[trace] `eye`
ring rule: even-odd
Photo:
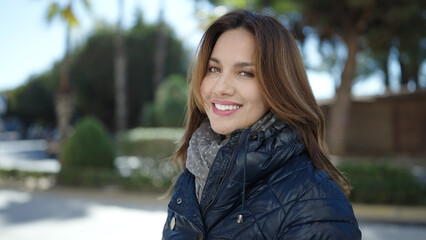
[[[243,71],[239,73],[241,76],[246,77],[254,77],[254,74],[250,72],[246,71]]]
[[[208,71],[213,73],[220,72],[220,71],[218,67],[210,67],[209,66]]]

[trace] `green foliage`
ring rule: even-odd
[[[145,125],[150,126],[173,127],[182,127],[185,116],[185,111],[187,99],[187,87],[184,76],[180,75],[174,74],[176,75],[170,75],[159,87],[157,91],[154,104],[150,104],[146,106],[146,110],[144,114]]]
[[[71,69],[71,82],[76,92],[76,110],[79,115],[91,114],[99,118],[110,129],[114,129],[114,107],[115,103],[114,90],[114,68],[113,63],[115,48],[114,44],[115,32],[113,28],[104,27],[104,28],[90,36],[85,44],[80,47],[74,54]],[[154,97],[154,87],[152,81],[154,74],[154,59],[157,29],[156,25],[145,24],[140,14],[135,24],[126,34],[127,76],[127,85],[126,89],[127,93],[128,113],[128,127],[139,127],[144,104],[152,102]],[[181,42],[177,40],[169,28],[166,33],[167,51],[165,62],[165,76],[174,73],[184,74],[186,67],[187,58]]]
[[[115,125],[114,112],[115,99],[114,84],[114,67],[113,62],[115,51],[115,36],[116,32],[113,26],[109,26],[104,24],[70,55],[70,82],[75,99],[75,116],[93,115],[100,119],[109,129],[113,129]],[[126,91],[127,100],[128,124],[130,128],[140,126],[143,108],[145,104],[154,100],[154,87],[152,81],[154,74],[154,58],[156,42],[157,28],[156,24],[146,24],[139,14],[137,20],[132,28],[125,33],[127,64],[127,83]],[[10,117],[18,117],[28,124],[35,122],[44,123],[51,125],[55,124],[54,98],[59,80],[59,65],[57,62],[52,69],[40,75],[31,77],[25,85],[6,93],[8,100],[8,110],[5,116]],[[165,63],[165,76],[176,73],[185,74],[187,66],[187,53],[184,49],[181,41],[177,40],[171,29],[166,27],[166,37],[167,49]]]
[[[56,2],[52,2],[49,6],[47,14],[47,19],[50,23],[53,19],[54,18],[58,16],[59,17],[65,22],[68,27],[77,27],[79,26],[79,22],[73,10],[73,1],[69,1],[69,3],[63,6],[61,6]],[[90,1],[88,0],[82,0],[82,5],[85,9],[89,11],[91,7]]]
[[[297,2],[295,1],[270,0],[269,1],[257,0],[209,0],[212,4],[217,5],[224,5],[231,8],[248,8],[256,10],[261,10],[265,8],[271,8],[276,11],[279,12],[285,12],[291,10],[296,10],[298,6]]]
[[[53,93],[56,86],[55,80],[56,78],[56,72],[52,71],[36,76],[32,76],[26,84],[10,91],[6,92],[6,96],[8,100],[8,110],[6,116],[15,116],[20,118],[27,125],[34,122],[38,122],[47,125],[53,124],[55,120],[55,115],[53,99],[54,98]]]
[[[39,178],[46,177],[50,177],[55,174],[51,173],[41,172],[34,172],[15,170],[10,170],[0,169],[0,177],[3,178],[17,178],[30,177]]]
[[[150,157],[157,160],[160,159],[164,159],[170,157],[174,152],[176,148],[176,144],[183,134],[184,130],[180,128],[138,128],[126,132],[120,136],[119,143],[120,155],[134,156],[138,156],[142,158]]]
[[[114,149],[109,136],[102,124],[96,118],[90,117],[85,117],[76,124],[75,131],[71,138],[66,142],[61,159],[62,161],[62,169],[66,169],[69,167],[86,167],[114,169],[114,160],[115,156]]]
[[[426,204],[426,187],[421,185],[417,180],[407,169],[399,168],[395,168],[385,164],[376,164],[369,162],[365,163],[346,163],[337,167],[346,174],[353,188],[349,197],[351,201],[359,203],[380,204],[422,205]]]
[[[80,115],[85,115],[90,114],[98,118],[109,128],[114,127],[114,70],[113,62],[114,54],[114,33],[112,29],[105,29],[89,37],[85,45],[81,46],[74,54],[71,65],[71,82],[76,94],[75,102],[76,112]]]
[[[12,170],[0,169],[0,186],[8,188],[27,188],[33,190],[39,190],[37,189],[43,190],[47,189],[51,187],[55,184],[55,175],[57,175],[53,173],[37,172],[33,172],[17,170]]]
[[[62,169],[58,175],[58,183],[61,185],[81,187],[87,187],[98,188],[116,185],[122,180],[116,170],[108,168],[83,167],[67,167]]]
[[[74,134],[71,137],[65,144],[64,149],[61,154],[61,169],[58,176],[58,180],[60,184],[78,186],[95,186],[114,183],[118,177],[114,167],[115,154],[113,145],[107,132],[101,122],[93,117],[83,117],[76,125]]]
[[[419,71],[426,55],[426,46],[421,44],[426,35],[425,17],[426,2],[422,0],[408,0],[404,1],[396,0],[345,0],[337,1],[325,0],[321,1],[313,0],[271,0],[267,1],[255,0],[208,0],[215,5],[225,5],[231,8],[249,7],[258,10],[264,10],[277,16],[293,33],[296,38],[302,42],[310,36],[318,37],[322,44],[342,45],[341,40],[347,41],[351,35],[357,35],[358,46],[361,51],[368,51],[372,60],[358,59],[358,74],[374,74],[378,69],[383,71],[385,75],[384,80],[386,85],[389,85],[387,69],[389,53],[390,48],[396,47],[401,57],[399,59],[402,70],[400,81],[405,85],[411,78],[418,86],[419,82]],[[335,65],[332,58],[326,65],[330,71]],[[340,59],[337,64],[346,60]],[[327,61],[327,55],[323,56]],[[299,16],[294,19],[293,15]]]
[[[90,187],[99,187],[114,186],[120,189],[127,190],[138,191],[142,190],[147,191],[161,191],[168,188],[172,182],[172,178],[177,174],[173,165],[168,159],[173,153],[176,147],[176,142],[183,134],[183,129],[158,128],[138,128],[124,133],[119,137],[118,144],[120,155],[125,156],[133,156],[133,165],[139,165],[132,167],[125,163],[124,164],[126,157],[120,157],[116,163],[118,170],[104,167],[96,167],[92,165],[83,167],[66,165],[68,166],[62,168],[58,176],[58,180],[59,184],[66,185]],[[120,174],[122,165],[129,168],[125,175]]]

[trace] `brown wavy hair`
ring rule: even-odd
[[[332,165],[329,159],[325,139],[325,120],[322,110],[318,105],[308,82],[305,68],[295,40],[286,28],[273,17],[256,13],[246,10],[235,10],[226,14],[215,21],[208,27],[201,40],[194,58],[188,75],[189,85],[189,91],[185,131],[174,157],[176,163],[180,162],[184,168],[186,160],[187,151],[191,137],[201,123],[207,116],[205,112],[200,88],[208,67],[208,62],[216,42],[221,34],[231,29],[245,29],[253,35],[255,40],[255,59],[254,63],[261,92],[269,108],[276,116],[296,129],[304,141],[315,169],[326,171],[334,182],[348,195],[351,185],[341,172]]]

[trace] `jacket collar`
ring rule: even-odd
[[[209,222],[214,222],[215,218],[219,218],[229,209],[234,209],[241,201],[241,199],[244,184],[248,190],[252,185],[261,180],[276,169],[284,167],[292,157],[300,154],[305,151],[305,147],[296,131],[292,129],[289,125],[277,119],[270,126],[265,129],[257,129],[249,128],[235,131],[226,145],[220,149],[212,166],[201,198],[200,206],[203,216],[208,215],[211,210],[215,212],[214,216],[204,217]],[[232,204],[225,208],[223,204]]]

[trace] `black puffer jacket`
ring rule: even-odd
[[[163,232],[163,239],[361,239],[361,235],[351,206],[344,194],[325,172],[314,170],[309,157],[296,133],[284,123],[277,121],[265,131],[255,131],[250,128],[234,132],[226,145],[220,149],[211,168],[200,202],[196,199],[194,184],[194,177],[187,169],[183,172],[176,183],[174,193],[169,205],[168,216]]]

